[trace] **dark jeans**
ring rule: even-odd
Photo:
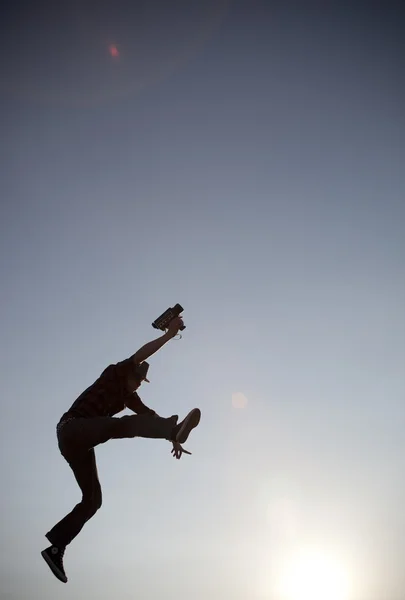
[[[82,491],[82,500],[74,507],[72,511],[50,530],[46,535],[51,544],[64,549],[79,533],[85,524],[96,512],[101,507],[102,499],[102,494],[97,471],[94,447],[111,439],[118,439],[138,437],[164,439],[171,439],[173,430],[177,421],[177,415],[166,419],[154,415],[147,414],[126,416],[120,417],[75,418],[63,425],[58,433],[58,441],[60,452],[69,464]]]

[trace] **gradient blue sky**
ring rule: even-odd
[[[277,589],[281,568],[306,546],[341,563],[353,585],[349,600],[402,600],[405,596],[405,408],[405,323],[404,12],[394,2],[196,2],[142,3],[116,2],[6,2],[1,10],[1,380],[1,523],[0,600],[109,599],[279,600]],[[45,532],[79,500],[75,482],[56,445],[55,426],[62,413],[108,364],[125,358],[156,335],[149,323],[167,307],[179,301],[185,308],[186,331],[182,340],[168,344],[151,362],[150,384],[140,391],[145,402],[163,415],[185,412],[194,405],[202,408],[202,422],[187,445],[194,455],[173,461],[168,443],[145,440],[112,441],[96,451],[105,504],[67,551],[65,563],[70,581],[66,587],[55,580],[40,557]],[[231,402],[233,393],[243,394],[247,403],[240,409]],[[121,50],[119,61],[108,55],[111,42]]]

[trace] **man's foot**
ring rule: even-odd
[[[181,422],[174,428],[172,441],[182,444],[186,442],[192,429],[198,426],[201,417],[201,413],[200,409],[196,408],[191,410],[182,422]]]
[[[41,554],[44,559],[45,560],[55,576],[61,581],[66,584],[67,578],[64,569],[63,563],[63,559],[64,549],[61,549],[55,546],[50,546],[50,547],[42,551]]]

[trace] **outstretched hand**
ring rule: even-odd
[[[186,454],[191,455],[192,453],[184,449],[179,442],[172,442],[173,447],[171,451],[172,455],[177,459],[180,459],[183,453]]]
[[[173,318],[168,325],[167,330],[170,336],[173,337],[177,335],[179,331],[184,325],[184,324],[183,320],[181,316],[176,316],[178,317]]]

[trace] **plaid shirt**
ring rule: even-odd
[[[99,378],[78,397],[67,412],[62,416],[61,421],[65,420],[72,417],[80,417],[89,418],[103,416],[113,416],[128,407],[134,412],[140,414],[154,412],[145,406],[136,392],[131,392],[129,385],[129,378],[134,376],[136,366],[130,357],[116,364],[109,365],[102,373]]]

